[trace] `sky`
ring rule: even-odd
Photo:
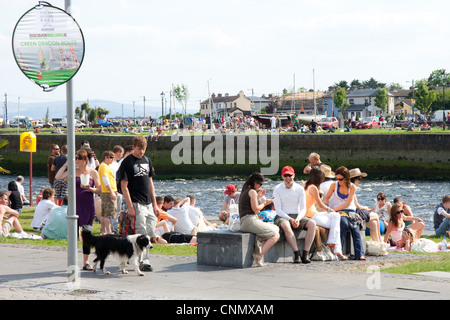
[[[207,99],[209,93],[236,95],[241,89],[246,96],[280,94],[284,88],[301,88],[323,90],[342,80],[350,82],[354,79],[362,81],[372,78],[388,84],[394,82],[408,89],[411,81],[426,78],[435,69],[450,69],[449,53],[450,49],[450,2],[431,0],[426,2],[414,0],[379,1],[333,0],[257,0],[224,1],[208,0],[168,0],[164,1],[144,0],[72,0],[71,13],[82,29],[85,40],[85,55],[81,68],[73,79],[73,96],[76,101],[100,99],[122,103],[142,105],[145,96],[147,112],[161,113],[161,92],[169,93],[171,86],[185,84],[189,89],[188,111],[198,112],[200,101]],[[0,107],[7,92],[9,102],[18,100],[22,103],[64,101],[66,96],[65,84],[50,92],[44,92],[20,71],[13,57],[11,44],[14,27],[23,14],[36,5],[39,1],[17,0],[0,0]],[[52,0],[51,5],[64,9],[64,0]]]

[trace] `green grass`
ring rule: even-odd
[[[188,255],[197,255],[197,247],[188,245],[168,245],[154,244],[152,249],[150,250],[150,254],[171,255],[179,256]],[[41,240],[19,239],[8,237],[0,237],[0,243],[6,243],[28,245],[56,247],[67,247],[67,240],[61,240],[49,239]],[[30,225],[33,219],[34,209],[24,209],[20,215],[19,220],[25,232],[40,235],[39,233],[33,231]],[[94,221],[93,228],[93,234],[100,234],[100,223]],[[79,240],[78,244],[78,248],[82,248],[82,244]],[[17,232],[12,228],[11,233]]]
[[[444,252],[440,253],[428,254],[424,254],[416,253],[422,255],[428,255],[419,261],[414,262],[410,262],[397,266],[393,266],[382,269],[385,273],[405,274],[409,274],[421,272],[439,271],[446,272],[450,272],[450,252]]]

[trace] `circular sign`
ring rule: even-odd
[[[85,51],[83,34],[78,24],[73,17],[63,10],[41,1],[40,4],[26,12],[17,23],[13,32],[12,46],[15,59],[22,72],[30,79],[46,91],[50,91],[62,84],[70,80],[78,71],[82,63]]]

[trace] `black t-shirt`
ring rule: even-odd
[[[132,202],[143,204],[151,204],[150,192],[149,183],[149,178],[154,176],[154,173],[151,160],[145,156],[139,159],[130,154],[123,160],[121,165],[117,173],[117,180],[119,185],[121,180],[128,180],[128,188],[131,198]]]
[[[55,165],[56,169],[55,168],[55,173],[57,173],[61,167],[65,164],[67,160],[67,156],[63,155],[60,155],[53,160],[53,164]]]

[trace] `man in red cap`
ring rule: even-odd
[[[309,251],[315,237],[316,225],[315,221],[305,216],[306,210],[306,201],[304,188],[299,184],[294,182],[295,172],[293,168],[289,166],[285,166],[282,170],[282,176],[283,182],[277,185],[273,190],[275,210],[277,214],[274,223],[284,230],[286,240],[294,252],[294,263],[300,263],[300,258],[302,263],[310,263],[309,255]],[[301,257],[293,230],[298,228],[303,229],[307,231],[303,253]]]
[[[221,211],[219,214],[219,219],[222,221],[226,222],[229,217],[229,211],[230,205],[232,201],[233,200],[235,204],[239,204],[239,200],[240,192],[238,192],[236,186],[232,184],[228,184],[230,185],[227,185],[224,193],[225,195],[222,206]]]

